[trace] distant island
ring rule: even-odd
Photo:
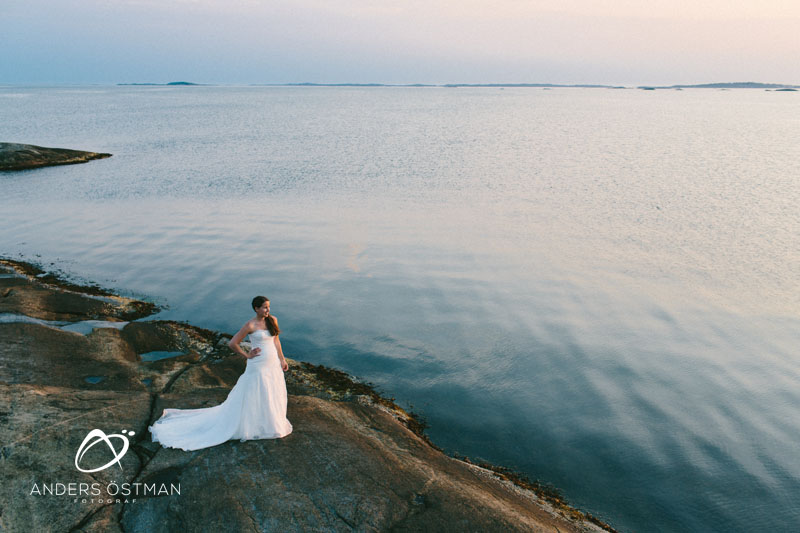
[[[195,86],[206,85],[191,82],[181,81],[173,81],[175,82],[163,83],[118,83],[117,86]]]
[[[322,83],[305,82],[301,83],[267,84],[254,84],[260,86],[290,86],[313,87],[435,87],[456,88],[460,87],[471,88],[513,88],[522,87],[545,88],[608,88],[621,89],[626,88],[621,86],[602,85],[594,84],[576,84],[572,85],[560,84],[538,83],[512,83],[460,84],[456,83],[446,84],[423,84],[419,83],[409,84],[358,83]]]
[[[727,82],[723,83],[715,83],[688,85],[656,86],[641,86],[637,88],[644,90],[698,88],[723,89],[757,89],[780,90],[797,90],[800,86],[794,85],[766,83],[752,82]]]
[[[373,83],[347,83],[289,82],[291,83],[274,83],[248,84],[254,87],[346,87],[369,88],[391,87],[430,88],[541,88],[545,89],[556,88],[590,88],[613,89],[630,89],[635,87],[599,84],[567,84],[545,83],[458,83],[436,84],[415,83],[401,84]],[[665,86],[639,86],[634,88],[642,90],[661,90],[670,89],[674,90],[691,89],[759,89],[781,91],[795,91],[800,89],[800,85],[751,82],[720,82],[718,83],[694,84],[685,84]],[[117,86],[209,86],[218,84],[205,84],[183,81],[174,81],[167,83],[140,82],[136,83],[118,83]]]
[[[545,83],[463,83],[429,84],[416,83],[410,84],[358,83],[327,83],[303,82],[299,83],[251,84],[251,86],[296,87],[423,87],[446,88],[589,88],[622,89],[634,88],[625,86],[598,84],[567,84]],[[669,89],[680,90],[686,88],[714,88],[719,89],[750,88],[783,91],[793,91],[800,88],[798,85],[751,82],[723,82],[703,84],[660,86],[640,86],[635,88],[644,90]]]
[[[626,87],[620,86],[616,86],[597,84],[554,84],[532,83],[521,83],[499,84],[491,83],[493,84],[444,84],[442,87],[456,88],[461,87],[483,87],[492,88],[496,87],[507,88],[527,87],[540,88],[600,88],[623,89]]]

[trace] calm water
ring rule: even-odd
[[[233,333],[250,317],[249,300],[258,293],[269,296],[283,328],[287,356],[342,368],[369,381],[428,419],[430,437],[447,450],[515,468],[561,488],[570,502],[601,517],[623,531],[792,531],[800,518],[800,351],[800,102],[796,93],[696,90],[679,92],[593,89],[230,88],[90,87],[37,88],[0,87],[0,140],[110,152],[115,156],[89,164],[1,174],[0,254],[30,259],[168,307],[159,315]]]

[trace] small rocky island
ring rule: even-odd
[[[152,443],[148,428],[166,408],[202,408],[222,403],[247,362],[228,348],[229,335],[178,322],[144,319],[158,310],[154,304],[117,296],[97,286],[77,286],[30,263],[0,258],[0,463],[0,531],[164,532],[179,531],[466,531],[585,532],[614,531],[598,520],[566,505],[557,494],[501,468],[448,456],[426,438],[423,424],[413,415],[341,371],[289,359],[290,370],[285,374],[289,393],[288,416],[295,429],[289,436],[274,440],[230,441],[210,448],[188,452]],[[92,450],[100,466],[119,450],[122,433],[131,444],[117,463],[90,473],[77,469],[77,456],[92,431],[99,430],[114,438],[112,452],[102,442]],[[145,487],[145,493],[131,494],[132,487]]]
[[[23,170],[56,165],[62,165],[83,163],[91,160],[109,158],[113,154],[90,152],[59,148],[51,148],[32,145],[0,142],[0,171],[8,171]]]

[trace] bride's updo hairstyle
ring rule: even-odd
[[[271,336],[277,336],[280,332],[275,319],[272,315],[266,317],[265,324]],[[268,297],[262,296],[256,296],[252,301],[252,306],[254,311],[261,307],[264,303],[269,301]]]

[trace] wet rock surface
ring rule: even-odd
[[[0,271],[4,276],[0,278],[0,313],[16,313],[44,320],[59,320],[74,321],[100,319],[115,321],[127,321],[145,317],[155,312],[157,308],[154,304],[121,297],[95,286],[79,286],[61,279],[55,274],[46,272],[37,266],[7,259],[0,259]]]
[[[92,160],[110,157],[112,154],[89,152],[69,149],[41,147],[33,145],[2,142],[0,146],[0,171],[24,170],[48,166],[84,163]]]
[[[245,360],[226,348],[229,336],[176,322],[136,321],[119,328],[98,328],[85,335],[39,324],[0,322],[0,436],[2,440],[0,493],[0,530],[5,531],[428,531],[595,531],[602,530],[584,514],[509,481],[505,475],[445,455],[424,437],[422,424],[411,414],[340,371],[291,360],[286,377],[289,396],[288,416],[295,430],[283,439],[227,442],[214,447],[189,452],[167,448],[152,442],[147,427],[158,419],[163,409],[208,407],[221,403],[245,368]],[[74,291],[75,286],[52,279],[45,283],[24,270],[30,266],[6,260],[0,266],[13,271],[17,277],[0,279],[8,289],[20,291],[13,300],[3,301],[0,312],[62,320],[131,320],[132,311],[156,308],[117,297],[100,300]],[[91,474],[76,469],[76,454],[86,435],[96,427],[108,434],[131,431],[130,448],[119,464]],[[37,494],[32,487],[55,483],[180,485],[180,493],[108,499]],[[141,360],[141,354],[160,350],[182,352],[181,356],[150,362]],[[110,454],[102,443],[93,452]],[[103,377],[97,382],[87,381],[87,377]]]

